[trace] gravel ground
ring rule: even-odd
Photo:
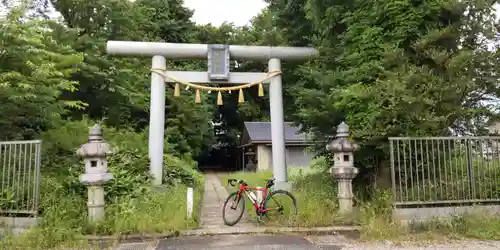
[[[393,242],[389,241],[379,242],[367,242],[361,243],[352,241],[341,236],[308,236],[307,239],[314,244],[326,246],[329,245],[341,245],[343,246],[342,250],[409,250],[453,250],[457,249],[480,250],[496,250],[500,249],[500,241],[491,241],[469,240],[449,240],[445,242],[434,243],[430,242],[418,242],[414,241],[400,242]]]
[[[493,250],[500,249],[500,242],[471,241],[461,241],[457,242],[453,242],[425,245],[416,246],[409,242],[405,244],[398,245],[384,244],[373,244],[368,243],[360,244],[355,244],[349,245],[344,247],[343,250],[356,250],[354,249],[373,250],[391,249],[398,250],[415,250],[419,249],[424,250],[445,250],[464,249],[477,250],[481,249],[488,250]]]

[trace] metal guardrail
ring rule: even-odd
[[[500,137],[389,137],[392,186],[394,205],[454,204],[467,203],[473,203],[496,202],[500,201]]]
[[[41,140],[34,140],[32,141],[12,141],[0,142],[0,189],[0,213],[9,214],[25,214],[38,215],[40,174],[41,146]]]

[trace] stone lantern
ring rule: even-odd
[[[90,129],[88,142],[79,148],[76,153],[84,159],[85,169],[85,173],[80,176],[80,181],[86,185],[88,190],[88,213],[89,221],[94,222],[103,219],[104,215],[104,207],[105,203],[104,198],[104,190],[103,185],[113,178],[112,173],[108,173],[106,156],[111,155],[110,145],[103,140],[100,126],[97,124]]]
[[[245,169],[249,169],[250,171],[254,171],[256,169],[255,160],[255,154],[251,148],[249,148],[247,152],[246,151],[245,156],[247,156],[248,161],[246,165]]]
[[[326,149],[334,155],[334,164],[332,168],[330,168],[330,172],[334,177],[338,179],[338,189],[339,209],[340,213],[351,213],[353,209],[353,198],[354,198],[352,185],[352,181],[360,171],[354,166],[354,161],[353,152],[358,150],[359,146],[353,143],[352,144],[348,138],[349,132],[349,126],[343,122],[337,127],[337,133],[335,139],[326,146]]]

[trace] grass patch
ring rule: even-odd
[[[368,220],[366,224],[361,224],[362,228],[361,240],[390,240],[398,242],[407,241],[432,241],[448,239],[467,239],[490,240],[500,240],[500,217],[496,214],[486,213],[482,213],[478,213],[450,218],[446,220],[436,220],[420,223],[416,223],[405,227],[395,221],[383,219],[383,216],[378,215]]]
[[[295,182],[295,188],[292,193],[296,197],[299,216],[293,225],[281,225],[285,226],[296,226],[309,227],[330,226],[346,224],[352,224],[359,225],[361,229],[361,240],[422,241],[420,242],[440,240],[447,238],[469,238],[493,240],[500,240],[500,216],[482,212],[454,218],[444,221],[432,221],[417,225],[405,226],[393,219],[390,191],[373,190],[373,198],[369,201],[358,201],[353,214],[347,218],[338,214],[337,193],[337,183],[328,173],[315,171],[308,172],[292,169],[289,173],[289,180]],[[253,186],[265,186],[265,178],[272,178],[272,171],[263,171],[261,172],[239,172],[227,174],[220,174],[219,177],[225,186],[229,178],[243,179]],[[253,206],[247,201],[247,207],[250,215],[256,216]],[[230,192],[235,188],[227,187]]]
[[[127,234],[140,233],[144,234],[159,233],[167,233],[179,231],[189,228],[198,228],[197,210],[193,212],[193,217],[188,220],[186,212],[187,211],[186,194],[187,186],[183,185],[179,185],[161,192],[152,194],[134,199],[126,200],[121,201],[114,205],[109,206],[110,213],[108,219],[104,224],[108,227],[107,231],[113,234]],[[202,196],[199,187],[194,193],[194,204],[197,204]],[[196,205],[194,209],[198,209]]]
[[[196,185],[194,192],[194,207],[193,218],[188,219],[186,215],[186,185],[179,184],[160,192],[150,191],[140,197],[127,199],[123,198],[106,206],[106,218],[103,222],[96,224],[87,223],[86,209],[77,197],[62,197],[54,204],[45,204],[46,210],[39,226],[30,229],[19,236],[7,235],[0,241],[0,249],[49,249],[55,247],[88,247],[88,242],[76,239],[88,234],[99,235],[105,234],[117,236],[131,234],[173,233],[183,230],[198,227],[198,205],[201,199],[203,185]],[[54,201],[50,197],[45,197],[44,201]]]

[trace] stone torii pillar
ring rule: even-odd
[[[268,60],[268,72],[281,71],[281,60],[305,60],[318,55],[318,51],[314,48],[298,47],[243,46],[235,45],[217,45],[149,42],[121,41],[107,41],[107,52],[111,54],[133,56],[152,56],[152,68],[156,70],[163,70],[165,74],[191,83],[244,84],[264,79],[269,73],[229,72],[230,59],[240,59],[258,61]],[[162,185],[164,138],[165,106],[165,77],[152,71],[151,80],[150,122],[149,135],[149,147],[150,169],[154,179],[154,185]],[[284,117],[283,110],[282,83],[281,76],[278,75],[271,79],[269,89],[272,144],[273,173],[276,180],[276,188],[289,189],[285,155]],[[166,71],[166,58],[171,59],[187,60],[191,59],[208,60],[208,72],[183,71]]]

